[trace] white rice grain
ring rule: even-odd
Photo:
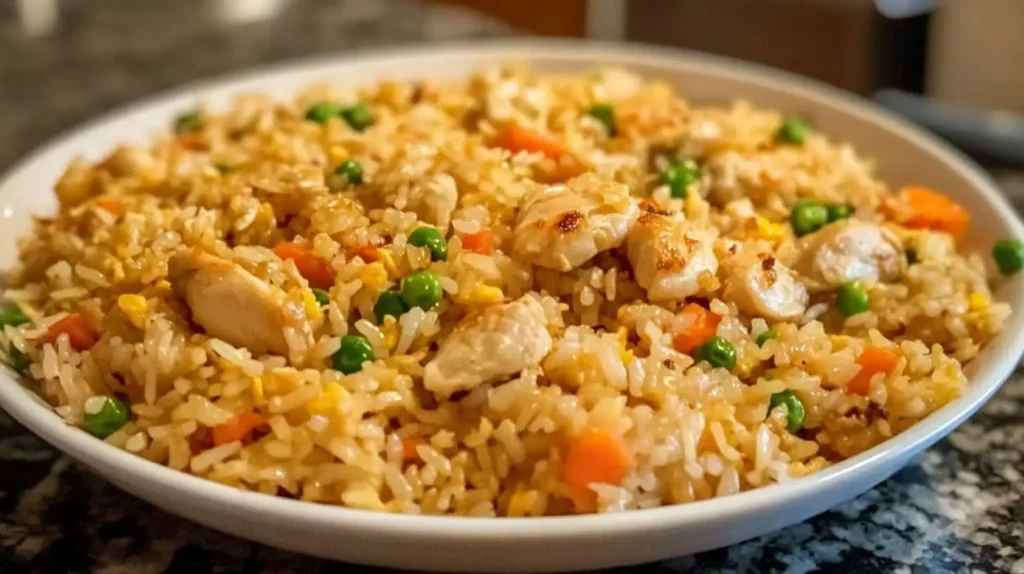
[[[190,471],[197,474],[203,473],[213,465],[221,462],[237,453],[241,450],[242,446],[240,441],[233,442],[218,446],[205,451],[193,457],[189,464]]]

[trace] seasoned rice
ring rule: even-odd
[[[812,131],[803,142],[778,142],[783,115],[740,102],[721,107],[695,107],[668,85],[616,69],[551,77],[510,65],[484,70],[464,81],[384,82],[356,89],[314,85],[288,103],[245,94],[227,111],[201,110],[199,129],[157,134],[148,147],[120,147],[99,163],[75,160],[55,186],[61,209],[20,242],[20,263],[3,297],[29,320],[0,329],[0,345],[28,361],[21,369],[69,425],[88,427],[87,400],[112,396],[130,406],[130,417],[104,440],[161,465],[244,490],[360,509],[417,514],[533,516],[640,509],[725,496],[811,474],[886,440],[963,394],[969,384],[962,368],[1000,331],[1011,307],[992,298],[993,279],[980,254],[960,251],[955,230],[914,223],[903,195],[873,175],[872,163],[844,144]],[[816,256],[851,244],[815,244],[813,237],[843,228],[887,238],[864,262],[877,276],[862,278],[868,306],[847,318]],[[434,275],[442,298],[437,305],[378,318],[377,301],[421,269]],[[852,207],[852,220],[830,223],[808,237],[798,237],[789,218],[799,198]],[[714,334],[734,351],[734,366],[708,360],[682,340],[710,317]],[[322,124],[306,118],[309,106],[367,104],[373,124],[360,131],[339,114]],[[245,279],[201,310],[206,263]],[[586,206],[560,213],[558,237],[521,221],[562,201]],[[661,176],[685,157],[698,162],[700,175],[681,195]],[[353,336],[362,337],[375,359],[346,374],[337,365]],[[409,236],[424,224],[439,231],[448,254],[439,259]],[[795,413],[768,405],[788,389],[805,410],[798,430],[786,430]],[[742,284],[740,261],[756,252],[767,283]],[[575,460],[587,435],[621,450]],[[893,359],[883,371],[861,376],[866,349]],[[797,309],[783,317],[767,294],[776,282]],[[502,143],[513,128],[543,142],[532,148]],[[589,111],[595,103],[614,105],[614,129]],[[335,172],[349,159],[361,166],[361,182]],[[710,267],[685,279],[680,270],[704,257]],[[86,345],[64,326],[71,320],[86,326]],[[281,256],[283,242],[302,250],[305,260]],[[900,262],[885,260],[881,248],[896,248]],[[318,303],[310,287],[323,289],[330,301]],[[905,249],[914,250],[916,261],[902,263]],[[324,266],[312,276],[308,261]]]

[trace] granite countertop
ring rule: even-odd
[[[192,0],[141,2],[126,0],[25,0],[0,3],[0,170],[49,138],[116,105],[195,79],[288,58],[391,44],[510,34],[504,27],[477,15],[445,7],[400,0]],[[1024,572],[1024,487],[1021,446],[1024,442],[1024,371],[1018,371],[980,414],[885,483],[828,513],[765,537],[707,553],[619,571],[647,573],[692,572]],[[112,487],[0,414],[0,572],[125,574],[223,572],[384,572],[300,556],[214,532],[166,514]],[[1013,186],[1024,191],[1019,178]]]

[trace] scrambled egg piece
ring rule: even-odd
[[[347,151],[344,147],[339,145],[335,145],[330,148],[329,152],[329,156],[332,162],[332,163],[336,164],[346,160],[350,157]]]
[[[315,297],[310,289],[294,288],[287,295],[287,300],[301,304],[306,316],[309,321],[318,321],[323,318],[323,313]]]
[[[782,241],[785,235],[785,230],[783,224],[774,223],[763,217],[759,216],[756,220],[757,233],[760,238],[764,239],[776,244]]]
[[[989,299],[983,294],[976,292],[972,292],[968,298],[968,302],[970,310],[980,310],[986,308],[989,304]]]
[[[504,292],[499,288],[486,285],[479,285],[460,297],[460,302],[464,304],[494,304],[504,302]]]
[[[394,316],[387,315],[384,319],[381,329],[385,340],[385,345],[389,352],[393,350],[397,345],[399,339],[400,331],[397,320]]]
[[[366,286],[379,290],[385,287],[388,279],[389,273],[384,263],[376,262],[365,266],[358,271],[358,276]]]
[[[316,414],[327,415],[336,413],[341,400],[347,397],[350,393],[338,383],[326,383],[322,391],[319,396],[311,400],[307,405],[309,411]]]
[[[519,517],[526,516],[530,511],[534,502],[536,495],[522,489],[517,489],[510,498],[507,513],[509,517]]]
[[[140,295],[127,294],[119,296],[117,301],[117,305],[126,315],[132,323],[134,325],[139,328],[143,328],[148,312],[148,305],[146,299]]]
[[[258,376],[253,378],[253,380],[251,388],[254,400],[254,404],[257,406],[262,406],[267,403],[264,391],[263,382],[261,377]]]
[[[399,275],[397,267],[391,254],[386,249],[378,249],[378,255],[380,260],[388,274],[393,277],[397,277]]]

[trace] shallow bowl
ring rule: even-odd
[[[971,383],[968,393],[897,437],[819,473],[788,483],[710,501],[616,514],[537,518],[495,519],[392,515],[301,502],[240,491],[153,464],[66,426],[48,406],[5,369],[0,370],[0,406],[36,434],[119,487],[170,512],[218,530],[289,550],[346,561],[421,570],[460,571],[555,571],[631,564],[712,549],[764,534],[818,514],[878,484],[969,417],[999,388],[1016,364],[1024,347],[1024,314],[1015,311],[1004,331],[967,368]],[[969,210],[973,222],[968,246],[986,250],[997,237],[1024,237],[1024,229],[1008,202],[976,166],[935,138],[857,98],[805,79],[730,60],[653,47],[523,40],[420,47],[296,62],[184,88],[107,115],[43,147],[14,168],[0,181],[0,269],[14,263],[16,237],[30,230],[29,215],[50,213],[56,207],[51,189],[67,163],[79,153],[92,160],[102,157],[122,141],[143,142],[154,132],[167,126],[174,116],[200,101],[214,108],[226,106],[234,93],[261,91],[283,99],[309,83],[326,80],[340,84],[372,82],[381,78],[461,77],[488,63],[525,60],[540,70],[581,71],[599,64],[619,65],[676,85],[685,96],[698,103],[725,102],[738,98],[812,119],[816,128],[876,159],[880,176],[894,186],[917,183],[942,190]],[[1024,301],[1024,281],[1019,276],[1001,285],[996,298],[1019,305]]]

